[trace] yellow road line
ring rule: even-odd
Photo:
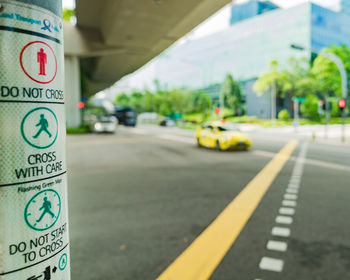
[[[297,145],[298,141],[292,140],[270,161],[242,191],[204,231],[194,241],[157,279],[160,280],[201,280],[208,279],[212,274],[234,242],[257,207],[266,192],[276,177],[279,173]]]

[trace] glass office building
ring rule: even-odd
[[[284,68],[287,64],[290,57],[304,57],[311,59],[311,51],[318,51],[327,46],[345,44],[350,47],[350,15],[335,12],[311,3],[306,3],[287,9],[279,9],[275,7],[267,12],[259,13],[259,10],[255,10],[256,15],[234,23],[227,30],[180,45],[176,45],[170,48],[152,62],[152,76],[151,81],[158,80],[166,89],[177,88],[189,88],[198,89],[209,88],[216,84],[222,83],[226,74],[231,73],[235,79],[241,81],[246,100],[247,114],[257,116],[261,118],[270,118],[270,100],[267,94],[258,98],[252,87],[257,78],[269,69],[270,62],[274,59],[278,60],[280,67]],[[243,10],[253,3],[246,3],[235,8]],[[304,50],[297,50],[290,48],[292,44],[302,46]],[[280,108],[288,106],[285,104],[280,104]],[[231,18],[237,18],[236,14]]]
[[[251,18],[269,11],[274,10],[279,8],[278,6],[268,1],[266,1],[262,2],[257,0],[253,0],[243,5],[233,5],[231,9],[231,14],[230,23],[231,25],[246,19]]]
[[[350,0],[341,0],[342,13],[344,13],[350,15]]]

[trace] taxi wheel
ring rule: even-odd
[[[216,147],[218,151],[223,151],[220,144],[219,139],[216,143]]]
[[[200,140],[201,139],[197,138],[197,145],[198,147],[202,147],[201,143],[200,145]]]

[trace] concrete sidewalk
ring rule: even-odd
[[[276,134],[294,135],[299,138],[300,137],[304,138],[308,140],[313,141],[318,143],[335,145],[350,146],[350,124],[345,125],[345,141],[343,144],[341,140],[342,126],[338,124],[334,125],[327,125],[327,127],[324,125],[307,125],[299,126],[296,128],[292,126],[276,127],[265,128],[255,124],[242,124],[238,125],[242,131],[247,132],[260,131],[266,133]]]

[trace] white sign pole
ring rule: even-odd
[[[65,121],[64,104],[65,100],[64,83],[64,57],[61,0],[47,0],[43,1],[31,0],[0,0],[0,280],[70,280],[68,222],[67,185],[65,146]]]
[[[299,103],[297,98],[294,98],[294,120],[293,124],[295,131],[296,133],[299,125]]]

